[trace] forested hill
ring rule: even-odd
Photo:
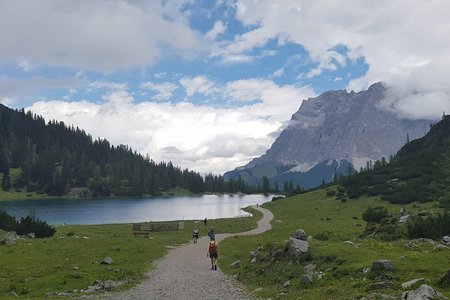
[[[22,191],[44,193],[51,195],[62,196],[75,191],[79,194],[84,193],[88,196],[135,196],[148,194],[153,195],[178,187],[187,189],[195,193],[212,192],[252,192],[251,188],[246,186],[240,181],[229,181],[225,182],[221,176],[208,175],[204,178],[198,173],[173,166],[170,162],[163,162],[157,163],[137,153],[125,145],[113,146],[105,139],[94,139],[79,128],[67,127],[63,122],[51,121],[47,123],[42,117],[23,110],[12,110],[0,104],[0,175],[3,190],[13,189]]]
[[[362,194],[375,195],[381,195],[383,199],[396,203],[409,203],[415,201],[425,202],[427,201],[438,200],[445,206],[450,205],[450,116],[444,116],[442,120],[436,124],[432,126],[428,134],[421,138],[409,142],[398,151],[397,155],[391,158],[389,164],[384,160],[378,161],[369,169],[354,176],[350,176],[343,179],[343,185],[349,197],[354,198]]]

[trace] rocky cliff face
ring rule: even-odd
[[[239,171],[247,170],[254,179],[264,176],[271,178],[287,172],[296,172],[305,173],[321,162],[331,159],[338,161],[344,160],[352,163],[356,169],[364,165],[370,160],[374,161],[395,154],[407,141],[407,137],[413,139],[424,136],[429,129],[430,121],[401,119],[395,114],[382,109],[379,102],[383,99],[386,88],[382,83],[376,83],[367,90],[358,93],[342,90],[326,92],[315,98],[311,98],[303,102],[299,110],[292,116],[289,126],[283,130],[266,154],[254,159]]]

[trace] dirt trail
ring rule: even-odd
[[[219,270],[215,271],[210,269],[210,261],[206,256],[207,248],[209,237],[203,237],[198,240],[198,243],[189,243],[172,250],[161,260],[157,263],[156,268],[148,274],[148,279],[131,289],[120,293],[107,295],[107,299],[185,299],[189,300],[206,299],[253,299],[240,286],[235,280],[220,271],[220,257],[219,260]],[[268,210],[260,207],[252,206],[263,213],[263,217],[257,224],[257,228],[247,232],[232,234],[217,234],[215,239],[219,242],[225,238],[232,236],[252,235],[261,233],[271,229],[270,221],[273,219],[273,214]]]

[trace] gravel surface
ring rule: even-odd
[[[209,237],[203,237],[198,240],[198,243],[188,243],[172,250],[161,260],[157,263],[156,268],[149,273],[147,279],[132,289],[116,294],[110,294],[105,296],[109,299],[185,299],[189,300],[206,299],[252,299],[236,281],[231,277],[224,274],[220,269],[220,255],[219,258],[219,268],[217,271],[211,270],[210,259],[206,257],[207,247],[209,241]],[[247,232],[235,234],[217,234],[215,239],[219,242],[224,239],[231,236],[248,235],[258,234],[271,229],[270,221],[272,220],[273,216],[269,210],[254,206],[254,208],[262,212],[264,217],[258,222],[257,228]]]

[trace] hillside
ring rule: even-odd
[[[27,193],[31,195],[35,193],[57,196],[84,197],[129,196],[152,195],[178,188],[186,189],[193,193],[214,192],[251,192],[256,191],[239,180],[225,182],[222,176],[217,176],[210,174],[203,178],[199,173],[173,166],[171,162],[156,162],[134,151],[125,145],[112,146],[106,139],[94,139],[80,128],[68,127],[62,122],[54,121],[45,122],[42,117],[23,110],[12,110],[0,104],[0,177],[3,191],[11,191]]]
[[[410,142],[403,146],[388,164],[385,160],[376,162],[371,169],[356,175],[344,179],[342,183],[349,197],[353,198],[363,195],[381,195],[382,199],[395,203],[408,203],[416,201],[423,202],[436,200],[440,202],[444,205],[450,205],[450,116],[445,116],[441,121],[431,127],[430,132],[422,138]]]

